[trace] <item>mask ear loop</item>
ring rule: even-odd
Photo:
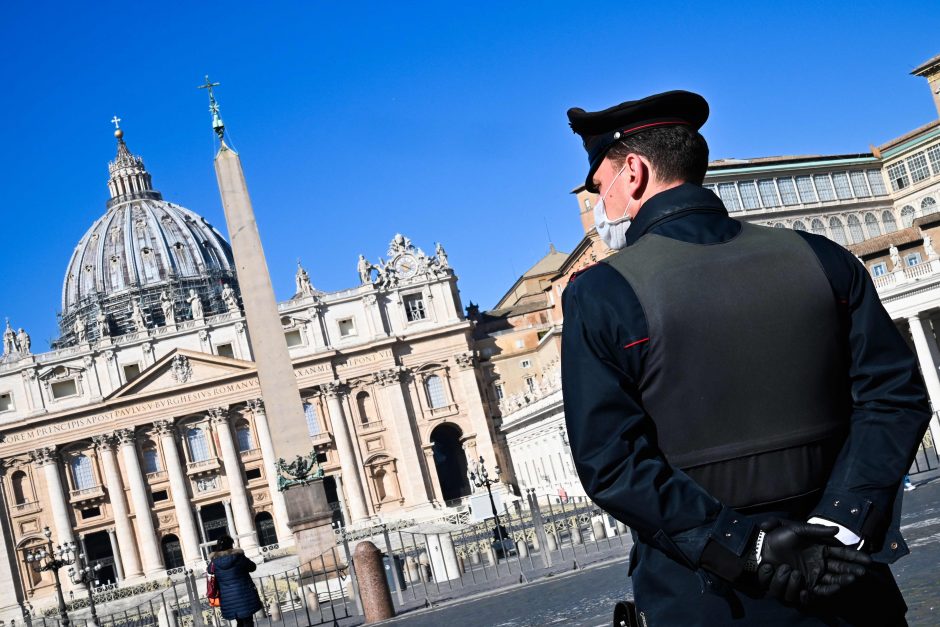
[[[606,214],[606,206],[605,199],[627,166],[626,159],[623,165],[614,178],[603,195],[601,196],[600,203],[604,205],[604,218],[607,219]],[[629,199],[622,215],[618,218],[613,220],[607,220],[608,224],[613,225],[621,223],[626,219],[630,219],[628,215],[629,207]]]

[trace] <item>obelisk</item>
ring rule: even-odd
[[[214,164],[242,296],[245,315],[275,456],[289,463],[295,460],[302,469],[306,460],[315,459],[300,395],[279,314],[274,292],[239,156],[225,143],[224,128],[212,88],[218,85],[206,79],[206,84],[200,87],[208,89],[213,127],[221,143]],[[269,467],[265,471],[285,478],[287,484],[282,491],[288,516],[288,525],[293,533],[302,566],[336,544],[331,527],[331,513],[321,480],[305,481],[290,481],[283,468]]]

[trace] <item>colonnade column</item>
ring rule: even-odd
[[[429,503],[427,479],[418,452],[418,443],[412,418],[406,404],[401,383],[407,372],[402,368],[393,368],[377,373],[376,380],[381,387],[385,405],[391,413],[391,420],[399,450],[401,468],[417,471],[420,476],[420,481],[410,477],[399,484],[403,489],[406,502],[409,506],[421,506]]]
[[[159,436],[162,448],[177,520],[179,526],[180,538],[185,562],[191,564],[200,560],[199,541],[191,502],[189,494],[189,480],[183,470],[184,466],[178,451],[176,439],[176,431],[172,421],[163,420],[154,422],[154,432]]]
[[[128,511],[124,486],[113,448],[114,443],[112,436],[94,436],[93,440],[101,459],[110,503],[114,520],[115,528],[109,531],[116,565],[120,562],[120,579],[135,579],[142,576],[142,572],[132,525]]]
[[[429,445],[423,448],[427,467],[428,468],[431,480],[433,493],[432,496],[432,500],[437,503],[443,504],[444,500],[436,465],[433,458],[433,445]]]
[[[912,337],[933,411],[929,425],[930,430],[935,449],[940,450],[940,426],[935,412],[940,411],[940,376],[937,364],[940,351],[934,338],[929,321],[919,313],[908,318]]]
[[[125,572],[123,566],[123,561],[119,544],[116,533],[115,528],[107,529],[114,562],[115,575],[118,582],[123,582],[125,579]]]
[[[62,483],[61,475],[58,463],[59,456],[54,447],[43,447],[31,452],[32,461],[42,468],[46,486],[48,491],[52,513],[55,533],[54,540],[58,545],[67,542],[74,542],[75,538],[73,532],[69,512],[69,504]]]
[[[258,548],[257,536],[254,526],[254,520],[249,503],[242,469],[229,422],[228,409],[224,408],[209,409],[209,416],[218,436],[223,462],[224,469],[228,480],[228,486],[231,499],[236,532],[239,537],[239,546],[244,549],[249,550]]]
[[[346,523],[353,523],[368,518],[368,513],[359,466],[354,451],[352,441],[340,397],[343,392],[343,386],[338,380],[322,386],[327,398],[327,403],[330,416],[330,421],[334,434],[343,477],[347,492],[347,505],[351,519]]]
[[[278,478],[277,459],[271,434],[262,399],[256,399],[248,402],[249,407],[253,413],[255,426],[257,433],[265,469],[265,474],[272,502],[274,516],[279,546],[287,546],[294,544],[293,534],[287,524],[288,516],[283,493],[278,489]]]
[[[137,524],[137,535],[141,550],[142,563],[145,574],[151,576],[161,573],[164,569],[161,551],[158,542],[152,516],[152,508],[148,494],[149,490],[141,468],[135,440],[135,434],[133,429],[123,429],[115,432],[115,436],[119,442],[129,483],[134,512]]]

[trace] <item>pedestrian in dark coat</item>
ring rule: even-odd
[[[234,548],[234,540],[225,534],[217,540],[214,551],[210,557],[210,570],[215,576],[219,591],[221,615],[224,619],[237,621],[237,627],[251,627],[253,623],[253,615],[263,607],[256,588],[249,574],[257,569],[256,564],[245,556],[243,550]]]
[[[688,92],[669,92],[595,112],[569,110],[572,129],[582,137],[591,164],[584,187],[600,197],[593,210],[598,235],[617,254],[574,275],[563,296],[562,376],[566,419],[572,454],[587,495],[631,528],[636,541],[629,565],[640,623],[646,627],[793,626],[902,626],[907,608],[888,565],[908,552],[899,529],[901,484],[932,415],[917,362],[880,301],[868,271],[852,254],[827,238],[805,232],[763,227],[733,219],[715,194],[701,187],[708,165],[708,147],[698,130],[709,116],[704,98]]]

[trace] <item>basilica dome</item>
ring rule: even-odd
[[[135,301],[139,302],[149,327],[167,324],[161,303],[164,293],[173,301],[175,322],[190,318],[190,290],[196,290],[202,301],[205,316],[228,310],[219,295],[227,283],[237,290],[231,248],[220,232],[202,217],[186,208],[163,200],[161,194],[152,188],[151,179],[141,158],[129,152],[120,129],[115,132],[118,141],[116,159],[109,164],[109,199],[106,213],[96,221],[78,243],[69,263],[63,284],[59,347],[78,342],[78,326],[87,339],[95,339],[100,334],[118,335],[140,331],[131,319]],[[94,321],[108,319],[105,328]]]

